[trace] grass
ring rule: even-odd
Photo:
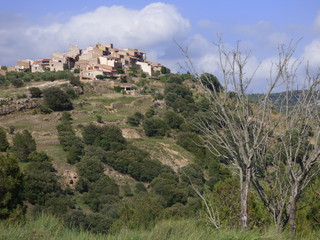
[[[117,102],[121,102],[125,104],[131,103],[133,101],[137,99],[137,97],[121,96],[123,97],[113,98],[95,98],[91,99],[97,102],[100,102],[106,105],[110,105],[112,103]]]
[[[194,155],[175,143],[174,140],[166,138],[158,137],[154,137],[150,138],[146,137],[145,138],[131,139],[131,142],[138,147],[145,150],[149,152],[152,159],[158,159],[163,164],[171,166],[174,170],[178,170],[178,168],[183,167],[194,160]]]
[[[300,238],[300,237],[295,238],[285,233],[280,233],[272,229],[264,231],[251,230],[247,231],[234,229],[223,229],[217,230],[197,220],[165,220],[158,223],[153,229],[147,230],[137,230],[123,229],[118,233],[111,235],[102,235],[94,234],[83,231],[65,228],[63,222],[58,219],[57,218],[45,215],[40,215],[38,219],[26,222],[25,224],[19,224],[17,223],[9,224],[5,222],[0,223],[0,240],[40,240],[44,239],[49,240],[103,240],[101,239],[108,240],[291,240],[295,239],[314,240],[319,239],[318,235],[314,233],[307,237]]]

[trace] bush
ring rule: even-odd
[[[141,78],[146,78],[147,76],[148,75],[144,72],[141,73]]]
[[[77,93],[75,91],[72,87],[67,87],[66,89],[65,87],[65,91],[67,95],[68,95],[70,99],[77,99],[78,97]]]
[[[192,96],[192,93],[189,88],[183,85],[174,83],[171,83],[167,84],[164,90],[165,101],[166,101],[167,106],[172,107],[175,111],[179,111],[182,112],[184,107],[185,108],[190,108],[188,104],[194,103]]]
[[[58,179],[54,171],[55,171],[51,164],[47,162],[35,162],[28,165],[25,170],[25,188],[24,195],[26,199],[32,204],[36,204],[45,205],[46,201],[54,197],[58,197],[61,192],[60,186],[58,182]]]
[[[112,146],[115,146],[114,143],[124,144],[126,143],[125,139],[122,135],[120,128],[114,125],[98,126],[97,126],[93,124],[89,124],[89,125],[84,127],[82,130],[82,134],[84,142],[89,145],[93,145],[98,146],[105,150],[112,150]]]
[[[103,123],[102,116],[100,115],[96,115],[96,121],[99,123]]]
[[[30,93],[32,98],[40,98],[42,95],[42,91],[37,87],[31,87],[30,89],[29,87],[29,91]]]
[[[56,87],[52,87],[43,91],[44,101],[45,99],[46,106],[54,111],[60,111],[69,110],[73,109],[73,106],[69,96],[65,92],[60,89]]]
[[[69,81],[72,86],[75,86],[82,87],[83,85],[79,78],[80,77],[77,77],[72,75],[69,77]]]
[[[49,156],[44,152],[37,152],[35,151],[33,152],[29,155],[28,160],[31,162],[45,162],[50,161]]]
[[[122,89],[120,86],[114,86],[114,90],[115,92],[120,93]]]
[[[204,146],[204,144],[200,137],[197,134],[189,132],[182,132],[184,133],[179,133],[177,136],[177,144],[181,146],[192,153],[199,159],[204,159],[206,154],[206,150]]]
[[[169,207],[178,202],[185,204],[187,202],[188,192],[186,187],[179,184],[179,178],[173,174],[166,173],[162,173],[151,182],[151,185],[154,192],[158,194],[164,198],[166,202],[166,206]]]
[[[161,72],[160,70],[161,74],[170,74],[171,70],[170,72],[170,69],[163,66],[161,68]]]
[[[77,171],[80,177],[87,179],[91,182],[97,181],[103,174],[104,169],[103,165],[98,159],[93,157],[91,158],[87,157],[83,157],[79,163],[77,163],[76,168],[77,166]]]
[[[146,118],[150,118],[154,116],[155,114],[156,116],[156,112],[154,107],[151,107],[146,111],[145,116]]]
[[[0,219],[4,219],[10,217],[10,215],[14,213],[19,206],[22,206],[22,199],[23,199],[21,195],[23,187],[23,177],[19,167],[17,159],[12,156],[8,154],[4,154],[0,153],[0,187],[1,185],[0,192]]]
[[[109,231],[113,223],[114,219],[99,213],[92,213],[87,215],[82,212],[82,211],[78,210],[73,212],[66,217],[65,221],[69,227],[73,228],[74,227],[79,229],[80,230],[84,230],[92,232],[98,234],[107,234]]]
[[[158,161],[151,160],[148,153],[134,146],[130,146],[126,149],[121,151],[116,154],[116,158],[107,158],[107,163],[117,170],[117,171],[131,175],[133,178],[139,181],[145,181],[150,182],[162,172],[170,172],[173,170],[169,166],[163,165]]]
[[[11,83],[14,87],[19,88],[24,86],[24,81],[21,79],[17,78],[13,78],[11,81]]]
[[[15,126],[11,125],[9,127],[9,134],[14,134],[15,130]]]
[[[17,133],[13,138],[13,150],[16,155],[19,159],[21,161],[26,161],[30,160],[28,158],[31,153],[35,151],[36,151],[36,143],[32,136],[28,130],[25,130],[21,133]]]
[[[132,115],[127,117],[127,123],[132,126],[139,126],[141,124],[141,120],[145,119],[144,118],[143,114],[139,113],[141,112],[137,112]]]
[[[173,129],[180,129],[181,126],[184,122],[184,118],[180,115],[172,111],[167,111],[164,115],[164,119],[168,126]]]
[[[146,119],[143,124],[143,128],[145,132],[145,133],[148,137],[155,136],[165,136],[168,127],[167,126],[166,122],[159,118],[148,118],[150,119]]]
[[[217,77],[212,74],[208,73],[203,73],[202,75],[201,73],[200,79],[201,83],[207,88],[212,91],[221,92],[223,91],[223,88],[219,81]]]
[[[63,110],[60,120],[63,122],[68,122],[72,121],[72,117],[70,112],[64,111]],[[69,126],[68,127],[69,129]]]
[[[1,152],[5,152],[9,147],[9,143],[6,136],[6,131],[2,128],[0,126],[0,150]]]

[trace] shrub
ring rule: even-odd
[[[212,74],[208,73],[203,73],[202,75],[201,73],[200,80],[201,82],[204,86],[212,91],[220,92],[224,89],[223,88],[219,81],[217,77]]]
[[[24,195],[26,199],[32,204],[37,204],[44,205],[46,201],[54,197],[58,197],[61,192],[60,186],[58,182],[58,179],[54,171],[55,171],[51,164],[47,162],[35,162],[29,164],[25,169],[25,184]]]
[[[170,69],[163,66],[161,68],[161,72],[160,70],[161,74],[170,74],[171,70],[170,72]]]
[[[50,160],[48,155],[44,152],[37,152],[36,151],[32,152],[28,157],[28,160],[32,162],[46,162]]]
[[[192,93],[189,88],[183,85],[174,83],[171,83],[167,84],[164,90],[165,101],[166,101],[167,106],[172,107],[174,110],[182,112],[184,107],[185,108],[189,108],[188,104],[194,103],[192,96]]]
[[[84,142],[89,145],[93,145],[98,146],[105,150],[112,150],[112,144],[115,143],[124,144],[126,143],[125,139],[122,135],[120,128],[114,125],[98,126],[97,126],[93,124],[89,124],[89,125],[84,127],[82,130],[82,134]]]
[[[80,73],[80,69],[78,68],[76,69],[74,69],[74,73],[79,74]]]
[[[31,153],[35,151],[36,151],[36,143],[32,136],[28,130],[25,130],[21,133],[17,133],[13,138],[13,150],[16,155],[19,159],[21,161],[28,161],[28,158]]]
[[[67,112],[68,111],[63,111],[60,119],[62,122],[68,122],[72,121],[72,118],[71,113]],[[69,126],[68,127],[69,129]]]
[[[68,95],[70,99],[77,99],[78,97],[77,93],[75,91],[72,87],[67,87],[66,89],[65,87],[65,91],[67,95]]]
[[[103,123],[102,116],[100,115],[96,115],[96,121],[99,123]]]
[[[80,162],[76,165],[79,176],[87,179],[91,182],[97,181],[103,174],[103,172],[104,168],[102,163],[96,158],[92,157],[92,158],[87,157],[83,157]]]
[[[1,152],[5,152],[9,147],[9,143],[6,136],[6,131],[2,128],[0,126],[0,150]]]
[[[40,98],[42,95],[42,91],[37,87],[31,87],[30,89],[29,87],[29,91],[30,93],[32,98]]]
[[[132,146],[128,146],[127,149],[121,151],[116,154],[116,158],[107,158],[107,164],[111,165],[114,168],[118,171],[129,174],[134,178],[139,181],[145,181],[150,182],[162,172],[170,172],[173,170],[169,166],[163,165],[158,161],[151,160],[148,153],[136,147]]]
[[[81,83],[80,78],[72,75],[69,77],[69,81],[72,86],[76,86],[81,87],[83,86],[82,81]]]
[[[141,78],[146,78],[147,76],[148,75],[144,72],[141,73]]]
[[[164,119],[168,126],[173,129],[180,129],[181,125],[184,121],[184,118],[180,115],[172,111],[167,111],[164,115]]]
[[[143,124],[143,128],[145,132],[146,135],[150,137],[153,136],[165,136],[165,135],[167,131],[167,126],[166,122],[159,118],[149,118],[145,120]]]
[[[12,155],[0,153],[0,183],[1,187],[0,194],[0,219],[4,219],[10,217],[11,214],[15,212],[18,207],[22,205],[22,200],[23,178],[22,174],[19,167],[17,159],[12,156]]]
[[[141,120],[143,120],[144,116],[140,112],[136,112],[132,115],[127,117],[127,123],[132,126],[139,126],[141,124]]]
[[[145,116],[146,118],[150,118],[154,116],[155,114],[156,116],[156,112],[154,107],[151,107],[146,111]]]
[[[120,93],[122,89],[120,86],[114,86],[114,90],[115,92]]]
[[[60,89],[56,87],[52,87],[43,91],[44,101],[45,99],[46,106],[54,111],[60,111],[69,110],[73,109],[73,106],[69,96],[65,92]]]
[[[14,134],[15,130],[15,126],[11,125],[9,127],[9,134]]]
[[[177,136],[177,144],[181,146],[192,153],[198,158],[200,159],[204,159],[206,154],[206,150],[204,146],[204,144],[200,137],[197,134],[189,132],[182,132],[184,133],[179,133]]]
[[[11,83],[14,87],[19,88],[24,86],[24,81],[21,79],[17,78],[13,78],[11,81]]]

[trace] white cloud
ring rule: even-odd
[[[23,28],[16,27],[13,32],[9,29],[0,29],[0,31],[5,31],[0,42],[0,48],[13,48],[17,54],[14,56],[21,58],[47,57],[53,51],[62,51],[67,49],[70,44],[77,44],[83,48],[98,42],[105,43],[113,42],[116,47],[125,48],[141,48],[141,50],[182,37],[189,31],[190,27],[189,21],[181,16],[174,6],[158,2],[148,5],[140,10],[134,10],[119,6],[106,7],[104,6],[98,8],[94,11],[71,17],[66,23],[54,23],[44,26],[31,26]],[[5,54],[0,61],[0,64],[12,64],[12,57]],[[18,38],[16,32],[19,31],[19,36]],[[32,56],[28,55],[32,51]]]
[[[317,68],[320,67],[320,39],[314,39],[310,44],[306,45],[304,50],[303,57],[306,62],[308,62],[309,66],[313,68]]]

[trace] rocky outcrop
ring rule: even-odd
[[[14,100],[10,99],[2,99],[2,105],[0,105],[0,115],[6,115],[10,114],[14,112],[21,111],[38,107],[42,103],[42,99],[34,98],[25,98],[23,99]]]

